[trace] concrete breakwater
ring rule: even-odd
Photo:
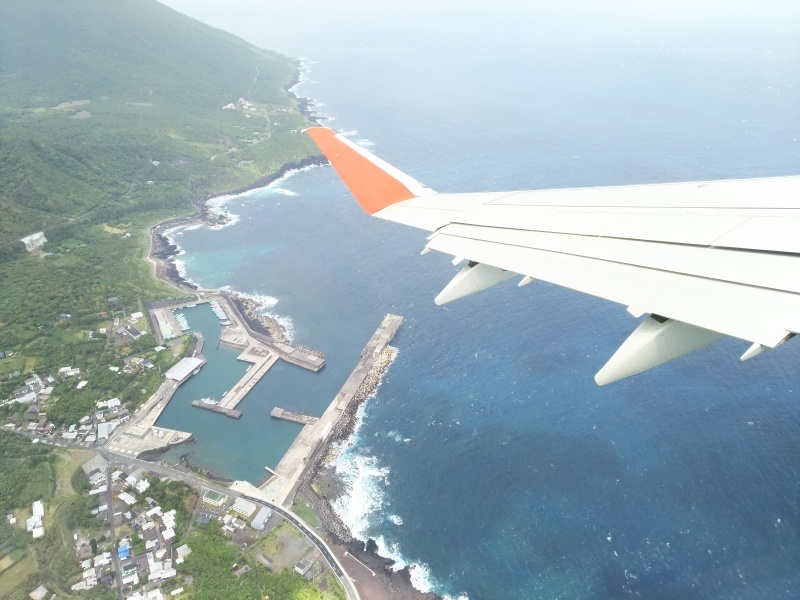
[[[222,414],[231,418],[238,419],[242,416],[241,412],[237,410],[223,407],[196,400],[191,402],[192,406],[208,410]]]
[[[304,426],[274,471],[276,475],[261,486],[262,491],[275,503],[280,504],[290,502],[310,464],[314,463],[316,455],[324,452],[332,438],[331,434],[335,431],[341,436],[346,430],[352,431],[354,414],[358,405],[374,391],[380,381],[380,376],[391,362],[391,350],[386,354],[387,346],[402,323],[404,318],[394,315],[387,315],[366,345],[356,366],[338,393],[317,423]]]
[[[337,456],[340,446],[336,443],[345,441],[353,432],[358,420],[357,411],[361,404],[374,393],[380,383],[381,379],[393,360],[396,353],[396,348],[387,345],[379,355],[350,402],[332,429],[326,445],[319,448],[311,458],[305,473],[301,479],[298,494],[312,509],[319,518],[322,526],[337,543],[346,545],[356,541],[351,532],[334,511],[330,503],[342,492],[338,488],[338,483],[328,469],[329,463]]]

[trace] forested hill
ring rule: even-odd
[[[298,160],[312,152],[308,138],[296,132],[307,124],[284,89],[296,73],[293,60],[255,47],[231,35],[202,24],[152,0],[3,0],[0,4],[0,215],[0,258],[20,253],[19,237],[44,229],[49,240],[70,238],[79,227],[163,207],[185,208],[191,198],[247,185],[285,162]],[[243,111],[239,97],[251,100],[255,106]],[[237,109],[222,110],[231,102]]]

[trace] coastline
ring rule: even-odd
[[[368,400],[374,396],[383,378],[397,355],[397,349],[388,345],[378,357],[363,383],[333,429],[324,446],[311,458],[301,479],[296,498],[306,503],[319,518],[321,527],[342,556],[351,555],[367,568],[372,570],[384,594],[373,588],[369,590],[371,598],[391,600],[444,600],[433,592],[422,592],[413,586],[411,576],[412,565],[398,570],[394,570],[395,561],[379,555],[377,542],[371,538],[363,541],[356,538],[334,510],[333,502],[345,492],[331,464],[341,453],[356,429],[359,421],[359,411]]]
[[[334,428],[328,440],[312,458],[303,474],[297,494],[300,499],[306,501],[318,517],[335,553],[342,559],[349,554],[375,572],[375,579],[369,586],[369,598],[376,600],[443,600],[439,595],[417,590],[412,584],[410,566],[396,571],[392,569],[395,562],[378,554],[376,542],[371,539],[363,542],[356,539],[330,505],[337,498],[324,491],[322,497],[313,490],[316,485],[325,490],[334,488],[342,492],[330,465],[356,428],[358,421],[357,409],[376,392],[384,374],[394,359],[397,350],[387,346],[357,392],[356,399]],[[154,266],[153,276],[167,283],[181,291],[196,294],[206,291],[184,276],[175,259],[183,252],[170,240],[170,232],[195,226],[223,227],[232,221],[229,215],[213,206],[213,200],[234,196],[264,188],[296,171],[329,163],[322,155],[312,155],[300,161],[285,164],[275,172],[261,178],[249,185],[220,194],[206,196],[195,203],[195,212],[191,215],[169,219],[149,227],[150,247],[147,258]],[[291,338],[285,326],[277,319],[257,311],[268,306],[249,295],[228,290],[227,293],[253,330],[268,336],[277,342],[285,342]],[[287,94],[295,100],[301,113],[315,123],[324,118],[313,114],[313,102],[294,93],[294,88],[302,82],[303,64],[298,62],[296,76],[285,88]],[[209,474],[212,478],[226,479],[216,474]],[[191,452],[185,458],[189,461]]]

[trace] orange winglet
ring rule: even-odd
[[[343,136],[330,129],[323,127],[308,128],[309,134],[337,172],[358,202],[367,213],[372,214],[397,202],[410,199],[431,192],[427,187],[356,145]]]

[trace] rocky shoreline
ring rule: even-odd
[[[323,528],[337,547],[355,557],[375,572],[383,593],[375,596],[391,600],[443,600],[438,595],[418,591],[412,586],[410,567],[395,571],[393,560],[380,556],[374,540],[361,541],[356,539],[332,508],[331,503],[344,492],[330,464],[336,457],[358,424],[358,407],[374,393],[396,354],[396,348],[387,347],[377,359],[349,406],[332,431],[328,443],[312,456],[298,489],[297,497],[308,504],[319,518]],[[208,196],[197,201],[195,214],[162,222],[150,228],[151,244],[148,257],[155,266],[155,277],[173,285],[183,291],[194,292],[200,288],[180,274],[175,261],[180,252],[178,246],[170,242],[168,235],[170,230],[197,225],[221,227],[230,221],[230,215],[210,205],[213,200],[222,196],[230,196],[265,187],[292,171],[315,165],[328,164],[323,155],[314,155],[300,161],[285,164],[278,170],[244,187],[219,195]],[[256,312],[263,306],[251,297],[234,292],[227,292],[253,331],[268,336],[276,342],[289,343],[286,329],[275,318]],[[291,89],[300,82],[300,64],[295,79],[285,86],[287,94],[295,100],[301,113],[316,124],[324,118],[313,114],[313,103],[307,98],[298,97]],[[180,458],[184,468],[195,469],[190,463],[191,451]],[[221,481],[231,481],[207,471],[204,476]],[[155,461],[159,453],[147,458]]]
[[[178,247],[170,242],[165,234],[172,229],[196,225],[220,227],[230,223],[231,217],[227,211],[216,208],[211,204],[215,199],[225,196],[231,196],[266,187],[294,171],[309,167],[328,164],[328,160],[321,153],[303,158],[299,161],[285,163],[277,171],[270,173],[248,185],[220,194],[206,196],[195,203],[195,212],[191,215],[172,219],[159,223],[151,228],[151,247],[149,258],[155,264],[156,277],[185,290],[194,291],[198,289],[197,285],[187,280],[180,274],[174,259],[179,253]],[[298,60],[294,77],[284,88],[287,95],[295,101],[299,112],[316,125],[322,118],[314,114],[312,100],[299,96],[291,89],[301,82],[301,64]],[[275,338],[278,342],[286,341],[285,330],[280,324],[265,315],[252,314],[253,319],[264,322],[265,334],[270,335],[272,330],[282,331],[283,339]]]
[[[399,570],[394,569],[395,562],[378,554],[376,542],[369,538],[366,542],[356,539],[332,508],[332,503],[345,492],[331,465],[332,461],[339,456],[347,441],[354,432],[358,423],[358,409],[377,389],[383,376],[391,364],[397,352],[395,348],[387,346],[377,358],[366,378],[355,394],[354,399],[332,429],[327,445],[313,455],[298,488],[297,497],[310,506],[319,519],[322,528],[336,544],[375,572],[387,594],[393,600],[442,600],[438,595],[417,591],[411,583],[411,572],[409,566]]]
[[[277,171],[266,176],[247,186],[223,194],[208,196],[198,201],[194,213],[188,216],[171,219],[159,223],[150,228],[151,245],[148,257],[155,266],[156,277],[183,290],[194,291],[199,289],[197,285],[183,277],[179,271],[174,258],[180,254],[179,248],[168,239],[168,232],[175,229],[199,225],[213,227],[220,227],[229,224],[232,218],[227,211],[218,209],[211,204],[216,198],[240,194],[245,192],[263,188],[292,172],[309,166],[327,164],[327,160],[321,155],[314,155],[295,162],[286,163]]]
[[[237,307],[242,316],[246,319],[248,326],[254,331],[269,337],[275,342],[280,343],[289,343],[290,341],[285,328],[278,320],[268,315],[257,312],[263,307],[259,302],[248,296],[235,291],[227,291],[227,296]]]

